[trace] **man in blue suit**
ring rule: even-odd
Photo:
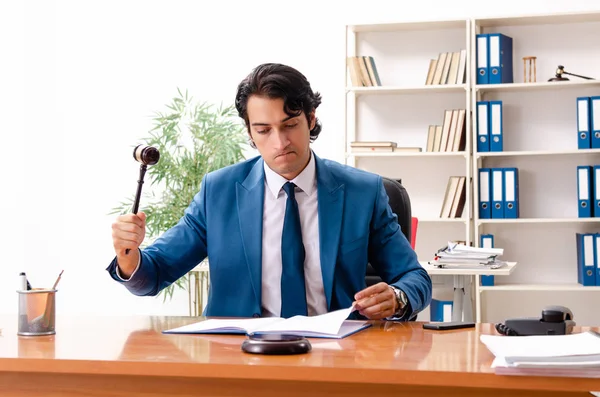
[[[313,92],[307,79],[297,70],[281,64],[262,64],[240,83],[236,98],[236,107],[247,128],[251,143],[260,152],[259,156],[208,174],[202,180],[201,188],[178,223],[143,250],[138,249],[145,236],[145,214],[119,216],[113,225],[113,240],[116,256],[107,269],[112,278],[137,295],[154,295],[184,275],[208,256],[210,269],[210,291],[204,315],[234,317],[317,315],[355,305],[353,316],[374,319],[408,320],[427,307],[431,299],[431,280],[402,232],[392,211],[380,176],[320,158],[311,150],[310,144],[321,133],[321,125],[315,113],[321,102],[321,94]],[[368,262],[372,264],[383,281],[366,289],[365,276]]]

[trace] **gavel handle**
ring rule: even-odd
[[[564,71],[561,73],[565,74],[581,78],[589,80],[594,80],[594,78],[583,76],[567,72]]]
[[[140,199],[141,197],[142,188],[144,181],[144,177],[147,169],[147,165],[143,164],[140,167],[140,172],[139,176],[138,183],[135,200],[133,210],[133,214],[137,214],[138,212]],[[127,256],[128,255],[130,251],[129,247],[125,252]]]

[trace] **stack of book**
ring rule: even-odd
[[[351,152],[356,153],[360,153],[395,152],[399,151],[406,152],[420,152],[423,150],[419,147],[398,147],[397,143],[392,141],[354,141],[350,143]]]
[[[427,139],[426,152],[451,152],[464,151],[466,144],[466,125],[465,121],[466,109],[448,109],[444,111],[443,125],[429,125]]]
[[[447,246],[439,250],[435,255],[433,261],[429,262],[431,265],[435,265],[439,267],[444,267],[445,265],[488,266],[493,269],[503,267],[507,265],[507,263],[498,259],[503,253],[503,248],[488,248],[465,246],[467,245],[449,242]]]
[[[467,190],[466,181],[466,177],[462,176],[450,176],[448,182],[442,207],[440,213],[440,218],[460,218],[463,212],[466,200],[466,194]]]
[[[396,147],[397,147],[397,143],[392,141],[353,141],[350,145],[352,152],[358,152],[356,153],[365,152],[393,152]]]
[[[450,52],[440,53],[437,59],[431,59],[430,62],[425,84],[428,85],[465,84],[466,80],[466,51],[465,49],[455,52]]]
[[[358,87],[363,87],[382,86],[381,81],[374,60],[372,56],[355,56],[346,58],[352,85]]]

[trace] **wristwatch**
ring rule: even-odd
[[[408,304],[408,299],[405,293],[400,289],[394,286],[389,285],[391,286],[390,287],[394,293],[396,298],[397,308],[396,312],[392,315],[395,317],[401,317],[404,313]]]

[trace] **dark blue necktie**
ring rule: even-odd
[[[286,207],[283,230],[281,251],[282,255],[282,267],[281,290],[282,301],[281,316],[285,318],[291,317],[297,315],[307,315],[306,290],[305,286],[304,267],[305,252],[302,237],[301,226],[298,207],[294,190],[295,186],[293,183],[287,182],[283,187],[287,195]]]

